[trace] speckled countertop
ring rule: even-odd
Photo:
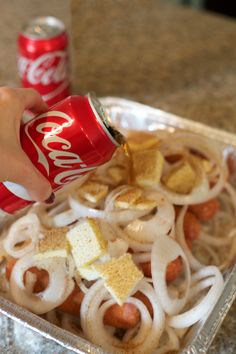
[[[155,0],[72,0],[73,72],[73,93],[85,92],[93,90],[100,96],[113,95],[132,99],[158,107],[176,114],[236,133],[236,21],[171,5],[167,1]],[[17,85],[16,72],[16,48],[15,43],[16,33],[27,18],[37,15],[53,14],[63,19],[70,27],[69,0],[52,0],[48,3],[37,0],[0,0],[0,84]],[[210,349],[209,354],[236,354],[236,304],[233,305]],[[22,353],[21,343],[29,338],[29,333],[22,329],[20,336],[3,336],[0,343],[1,353]],[[34,345],[29,340],[29,353],[70,353],[52,343],[35,336]],[[13,333],[19,333],[9,320],[7,325]],[[6,320],[1,318],[2,324],[6,325]]]

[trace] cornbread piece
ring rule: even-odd
[[[156,147],[158,145],[158,141],[157,137],[149,133],[143,132],[133,132],[135,133],[131,133],[128,137],[127,140],[129,147],[132,152],[149,149]]]
[[[96,219],[88,218],[84,218],[79,220],[77,224],[68,232],[66,236],[71,248],[71,252],[73,256],[77,269],[85,265],[91,264],[93,262],[105,253],[106,249],[106,242],[100,230],[99,225]]]
[[[144,197],[140,197],[132,206],[133,209],[140,210],[147,210],[155,208],[158,204],[157,201],[149,199]]]
[[[166,187],[175,192],[182,194],[186,194],[190,192],[195,185],[197,180],[197,176],[191,165],[187,162],[185,162],[180,166],[179,166],[174,169],[167,175],[163,179],[166,186]]]
[[[200,156],[192,156],[191,158],[196,162],[201,165],[201,166],[206,173],[210,173],[212,169],[213,166],[212,165],[207,159],[199,157]]]
[[[120,183],[125,180],[126,176],[126,171],[123,167],[119,166],[110,166],[107,171],[109,176],[110,176],[116,184]]]
[[[119,305],[122,305],[125,301],[130,295],[134,289],[143,277],[143,273],[138,269],[134,263],[130,254],[126,253],[118,258],[114,258],[106,263],[102,264],[96,264],[92,266],[100,275],[105,281],[105,286]]]
[[[158,184],[160,180],[162,172],[163,167],[164,159],[161,153],[157,150],[145,150],[143,151],[138,151],[133,154],[133,167],[135,178],[137,184],[143,187],[149,187]]]
[[[69,228],[63,227],[60,228],[53,228],[49,230],[44,231],[43,234],[43,238],[39,239],[37,251],[37,253],[35,256],[36,259],[55,257],[67,257],[68,254],[67,249],[68,251],[67,243],[66,234]]]
[[[124,209],[130,208],[141,196],[143,193],[143,191],[139,188],[134,187],[129,189],[128,190],[128,191],[118,196],[115,201],[115,207],[119,208]]]
[[[86,181],[83,185],[79,187],[78,191],[78,195],[82,197],[88,201],[94,203],[96,203],[103,199],[107,194],[108,192],[108,186],[104,184],[93,181]]]

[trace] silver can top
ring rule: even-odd
[[[91,107],[96,118],[99,122],[105,132],[111,140],[116,146],[121,146],[124,142],[124,138],[122,134],[115,129],[112,125],[110,117],[104,109],[100,101],[99,101],[94,93],[88,93],[87,96]]]
[[[42,17],[37,17],[31,20],[23,27],[22,34],[30,38],[38,40],[43,39],[52,38],[57,36],[63,32],[65,31],[65,26],[62,21],[54,17],[50,16],[46,16]]]

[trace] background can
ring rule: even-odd
[[[57,191],[65,185],[71,182],[80,176],[89,172],[108,161],[112,156],[117,147],[123,142],[123,137],[109,125],[109,119],[100,103],[95,96],[89,94],[85,96],[70,96],[55,105],[47,112],[35,117],[21,127],[20,137],[22,148],[39,171],[48,179],[51,184],[53,191]],[[6,181],[0,184],[0,216],[8,214],[12,214],[32,203],[32,199],[24,187],[14,183]]]
[[[22,87],[28,88],[30,87],[35,89],[40,93],[44,100],[50,106],[58,102],[70,94],[69,65],[68,35],[63,22],[54,17],[48,16],[46,17],[38,17],[31,20],[25,25],[18,37],[18,71]]]

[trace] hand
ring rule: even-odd
[[[25,109],[29,109],[35,113],[41,113],[47,110],[47,105],[36,91],[32,89],[16,89],[4,87],[0,89],[0,181],[10,181],[22,185],[27,189],[33,200],[38,201],[46,201],[52,194],[51,186],[47,179],[39,172],[22,149],[20,142],[20,125],[22,116]]]

